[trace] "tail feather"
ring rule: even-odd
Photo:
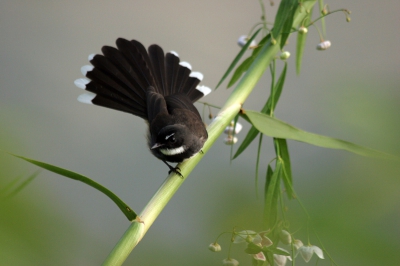
[[[135,89],[135,85],[131,83],[121,71],[109,60],[105,57],[101,55],[96,55],[91,61],[91,62],[95,68],[92,70],[87,72],[86,76],[94,81],[98,81],[106,84],[110,87],[112,91],[116,91],[124,95],[140,105],[144,105],[141,102],[136,100],[138,97],[144,98],[143,95],[138,95]]]
[[[190,99],[192,100],[192,98],[190,96],[192,93],[193,92],[197,91],[196,90],[197,85],[200,83],[200,80],[194,77],[190,77],[190,75],[186,82],[183,88],[182,93],[183,93],[189,96]]]
[[[86,84],[85,90],[95,93],[96,97],[92,101],[93,104],[99,105],[118,110],[131,113],[140,117],[145,118],[146,116],[146,106],[135,98],[130,97],[123,93],[120,92],[125,89],[99,70],[95,68],[95,69],[87,74],[87,78],[93,78],[93,80]]]
[[[165,58],[166,62],[166,74],[167,84],[169,84],[169,87],[167,88],[168,94],[169,95],[173,94],[175,89],[178,82],[179,64],[179,58],[176,53],[167,53]]]
[[[124,76],[130,82],[132,91],[141,101],[143,104],[145,101],[145,90],[148,86],[148,83],[145,78],[133,71],[131,65],[122,53],[122,52],[113,47],[107,46],[102,47],[102,51],[106,58],[112,62],[120,71]]]
[[[176,81],[177,86],[176,87],[176,91],[179,93],[183,93],[184,89],[185,89],[185,85],[189,77],[189,75],[191,72],[191,70],[187,67],[180,64],[179,65],[178,75]]]
[[[138,116],[144,119],[147,119],[147,114],[143,112],[140,108],[135,107],[130,104],[126,104],[126,102],[122,99],[117,97],[113,98],[111,98],[101,95],[96,95],[96,96],[91,102],[96,105],[102,106],[116,110],[133,114],[134,115]]]
[[[196,101],[210,92],[209,88],[202,86],[198,86],[202,78],[202,74],[198,72],[192,72],[190,64],[186,62],[180,62],[178,54],[174,52],[164,54],[162,48],[157,45],[151,45],[148,50],[139,42],[135,40],[130,41],[120,38],[116,42],[117,48],[106,46],[102,48],[103,55],[92,55],[88,58],[93,66],[86,66],[82,68],[82,73],[91,80],[80,79],[75,82],[77,86],[95,94],[93,96],[84,98],[84,102],[102,106],[133,114],[148,120],[147,99],[147,92],[150,88],[165,97],[180,93],[186,94],[192,103]]]
[[[120,38],[118,38],[116,42],[118,48],[122,53],[129,63],[130,65],[130,69],[129,73],[138,77],[141,81],[141,87],[144,91],[150,86],[155,86],[155,80],[152,74],[151,69],[151,62],[146,50],[142,44],[134,40],[130,41]]]
[[[151,45],[148,49],[149,54],[152,65],[153,72],[152,72],[156,82],[156,86],[155,87],[157,92],[165,96],[169,94],[168,90],[168,86],[166,78],[166,73],[165,60],[164,53],[162,49],[162,48],[157,45]]]

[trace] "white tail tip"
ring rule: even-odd
[[[192,68],[190,64],[188,62],[185,61],[181,62],[178,64],[191,70],[192,70]]]
[[[96,96],[96,94],[92,93],[86,93],[79,95],[77,99],[79,102],[87,104],[93,104],[92,101]]]
[[[201,82],[203,78],[203,74],[199,72],[191,72],[189,76],[189,77],[193,77],[199,79]]]
[[[85,78],[81,78],[74,81],[75,86],[76,86],[81,89],[86,89],[86,85],[90,82],[90,80]]]
[[[90,61],[94,58],[95,54],[90,54],[88,57],[88,61]]]
[[[91,65],[86,65],[81,67],[81,73],[84,75],[82,76],[86,76],[87,72],[89,72],[93,70],[95,68]]]
[[[179,57],[178,53],[174,51],[172,51],[168,52],[176,56],[177,57]]]
[[[207,95],[212,91],[209,87],[201,85],[202,86],[197,86],[196,89],[200,91],[205,96]]]

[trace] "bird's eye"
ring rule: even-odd
[[[171,143],[175,143],[176,141],[175,137],[171,137],[170,140]]]

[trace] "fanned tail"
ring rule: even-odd
[[[88,65],[81,68],[82,74],[87,77],[76,80],[75,85],[92,93],[79,96],[78,100],[85,103],[89,103],[125,112],[131,113],[148,121],[148,114],[146,98],[147,91],[151,86],[155,92],[164,96],[168,96],[181,93],[186,94],[192,103],[211,92],[210,88],[203,86],[198,86],[204,76],[200,72],[191,72],[191,66],[186,62],[180,62],[178,55],[174,52],[167,53],[165,57],[162,48],[157,45],[151,45],[147,52],[144,46],[139,42],[135,40],[130,41],[120,38],[116,40],[117,48],[106,46],[102,48],[103,55],[93,55],[89,56],[89,60],[92,66]]]

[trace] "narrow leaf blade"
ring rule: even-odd
[[[298,0],[283,0],[280,4],[277,13],[276,18],[275,16],[274,26],[272,30],[273,38],[275,38],[276,39],[282,32],[282,36],[280,44],[281,50],[283,46],[284,46],[289,35],[293,24],[294,14],[297,8],[298,4]]]
[[[267,105],[267,109],[264,113],[262,110],[262,113],[269,114],[271,113],[271,109],[272,110],[276,107],[277,103],[279,100],[281,93],[282,92],[286,76],[287,68],[287,62],[285,62],[285,64],[281,74],[276,84],[273,89],[272,94],[268,100]]]
[[[287,40],[291,32],[294,19],[294,15],[297,9],[298,5],[298,1],[296,0],[292,0],[290,6],[290,10],[287,12],[290,12],[282,28],[282,34],[280,46],[282,50],[285,45]]]
[[[291,199],[295,197],[295,194],[293,190],[293,180],[292,175],[290,158],[286,139],[277,138],[273,139],[275,140],[278,146],[279,151],[279,155],[281,159],[283,162],[283,176],[282,174],[284,184],[288,198]]]
[[[239,80],[243,73],[246,72],[255,59],[257,57],[253,56],[250,56],[242,62],[242,64],[238,67],[236,69],[232,77],[227,86],[227,88],[229,88]]]
[[[5,199],[8,199],[16,195],[17,194],[30,183],[35,179],[40,172],[40,170],[37,170],[19,185],[15,188],[6,196],[5,195]]]
[[[300,73],[303,55],[304,54],[304,50],[308,33],[305,33],[297,32],[297,36],[296,55],[296,72],[298,76]],[[304,25],[308,25],[309,22],[312,15],[312,10],[311,10],[309,15],[305,18],[302,24]]]
[[[322,17],[321,20],[321,25],[324,38],[326,35],[326,28],[325,17]],[[324,8],[324,1],[322,0],[317,1],[319,2],[319,15],[321,15],[321,12]]]
[[[291,8],[293,0],[284,0],[280,2],[277,13],[275,17],[274,26],[272,30],[273,37],[276,38],[281,33],[283,26],[285,23],[290,13]]]
[[[255,139],[259,132],[253,125],[247,134],[245,138],[239,147],[232,159],[234,159],[238,157],[252,142]]]
[[[273,102],[275,107],[279,99],[283,88],[286,75],[287,68],[287,64],[285,61],[285,65],[279,78],[277,83],[274,87],[272,91],[273,93],[273,98],[271,95],[261,111],[261,113],[270,114]],[[245,138],[232,158],[232,160],[238,157],[252,142],[258,134],[260,132],[253,126],[252,126]]]
[[[345,150],[359,155],[373,157],[397,160],[400,160],[397,156],[360,146],[350,142],[338,139],[320,135],[304,131],[280,120],[255,111],[245,111],[244,114],[259,131],[268,136],[278,138],[290,139],[326,148]]]
[[[131,221],[137,218],[137,214],[125,203],[118,197],[112,192],[103,186],[87,177],[75,172],[70,171],[66,169],[55,166],[44,162],[38,161],[32,159],[17,155],[11,154],[12,155],[35,165],[50,171],[69,178],[80,181],[98,190],[103,193],[111,199],[120,209],[130,221]]]
[[[266,224],[266,228],[273,228],[277,220],[278,216],[278,204],[280,192],[280,179],[282,166],[280,161],[278,159],[275,169],[271,175],[272,170],[269,165],[267,172],[267,180],[265,190],[265,194],[264,213]]]
[[[260,31],[262,29],[258,29],[252,36],[248,41],[245,46],[243,46],[239,53],[235,58],[217,85],[216,88],[217,89],[230,73],[234,68],[243,55],[247,50],[251,43]]]

